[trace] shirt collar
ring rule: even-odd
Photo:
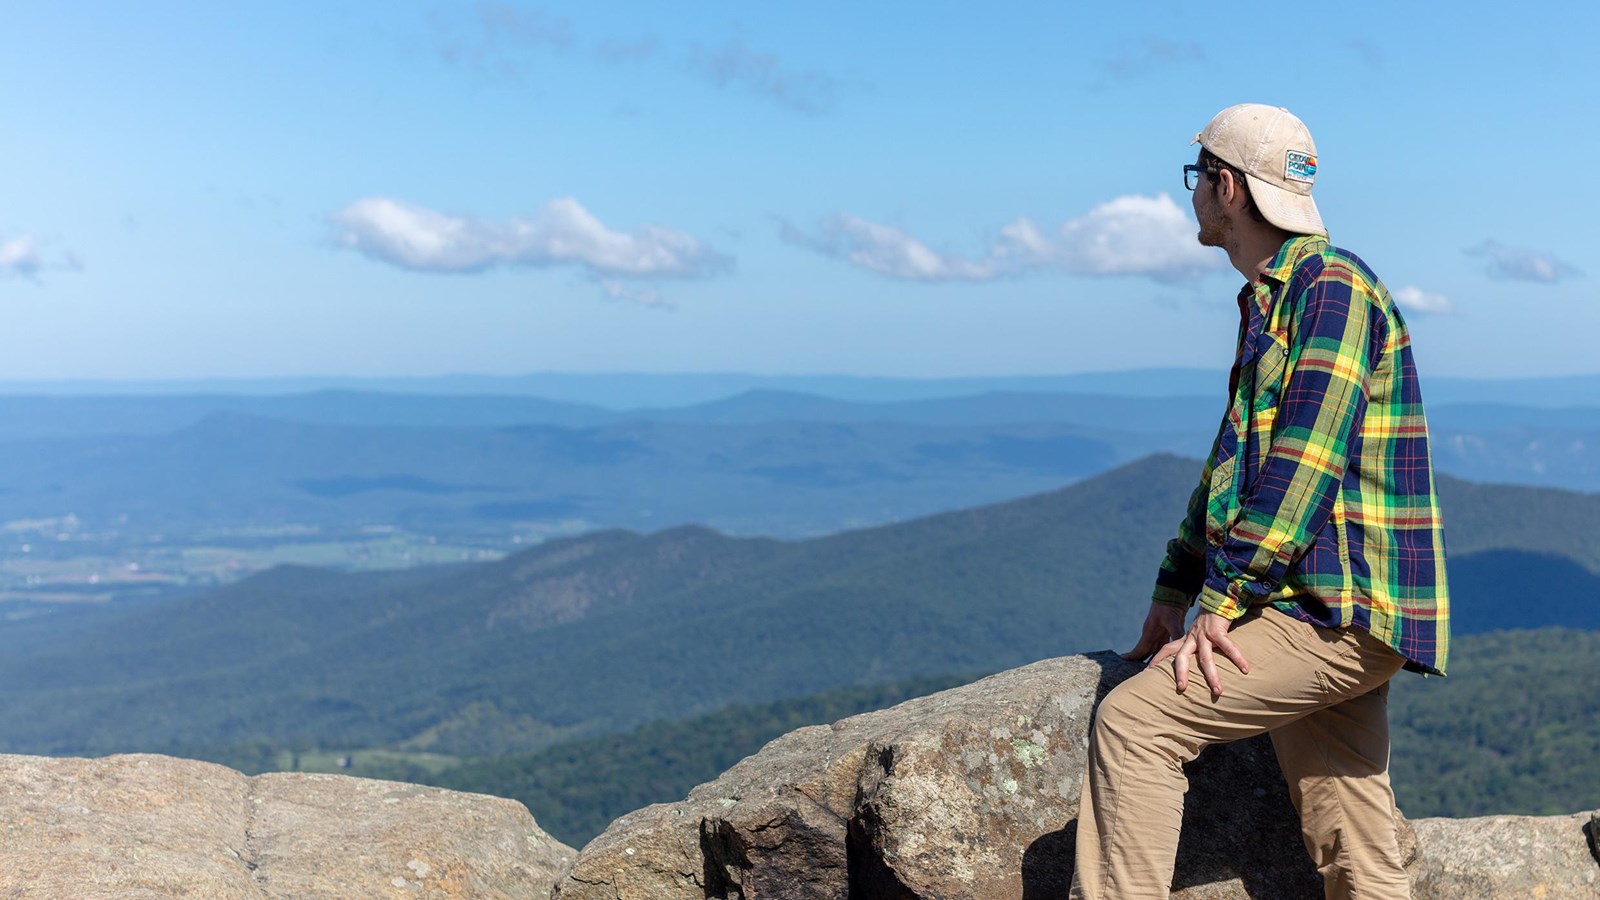
[[[1262,273],[1265,279],[1270,279],[1280,285],[1286,283],[1294,269],[1305,256],[1321,251],[1327,244],[1327,238],[1321,235],[1311,234],[1302,234],[1293,236],[1284,242]]]
[[[1325,248],[1328,240],[1322,235],[1299,234],[1286,240],[1263,270],[1261,279],[1244,285],[1238,297],[1241,312],[1248,322],[1247,301],[1253,298],[1255,307],[1263,316],[1269,315],[1277,287],[1286,283],[1302,259]]]

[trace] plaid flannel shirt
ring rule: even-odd
[[[1317,236],[1298,236],[1286,241],[1258,281],[1240,290],[1241,323],[1238,354],[1230,379],[1231,402],[1175,540],[1169,542],[1152,597],[1156,602],[1186,608],[1193,603],[1231,619],[1266,602],[1316,626],[1363,628],[1404,656],[1407,669],[1444,675],[1448,652],[1448,598],[1442,525],[1433,481],[1427,431],[1407,329],[1386,288],[1360,259]]]

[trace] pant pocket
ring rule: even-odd
[[[1386,698],[1389,680],[1400,670],[1403,660],[1395,653],[1363,632],[1355,633],[1342,633],[1338,652],[1331,656],[1319,674],[1319,680],[1332,700],[1359,696],[1370,691],[1381,690]]]

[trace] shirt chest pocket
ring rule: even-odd
[[[1254,363],[1255,389],[1253,399],[1253,411],[1258,413],[1276,410],[1281,398],[1289,367],[1290,350],[1286,333],[1265,330],[1258,338]]]

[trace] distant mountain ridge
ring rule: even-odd
[[[536,425],[580,428],[639,421],[719,423],[804,422],[893,422],[964,427],[987,425],[1049,422],[1150,433],[1173,433],[1214,427],[1223,407],[1222,385],[1202,391],[1203,378],[1189,389],[1160,394],[997,388],[974,392],[892,399],[848,399],[782,388],[757,388],[681,405],[611,407],[525,395],[397,393],[371,390],[329,389],[290,394],[0,395],[0,440],[122,435],[156,435],[190,427],[217,412],[312,424],[354,426],[455,427],[497,427]],[[1429,398],[1432,424],[1450,429],[1558,428],[1581,431],[1600,430],[1600,394],[1580,404],[1552,404],[1544,396],[1527,396],[1519,402],[1495,402],[1478,396]]]
[[[923,377],[816,374],[769,375],[731,372],[675,373],[534,373],[504,376],[463,374],[407,377],[316,376],[182,379],[77,379],[0,381],[0,395],[69,396],[139,396],[194,394],[261,396],[346,391],[400,394],[530,396],[568,403],[597,405],[615,410],[645,407],[673,407],[710,402],[751,391],[776,390],[860,402],[904,401],[997,392],[1109,394],[1120,396],[1213,396],[1226,384],[1226,369],[1166,367],[1051,375]],[[1424,371],[1424,392],[1428,403],[1492,403],[1540,407],[1591,406],[1600,395],[1600,374],[1499,378],[1437,376]]]
[[[353,377],[335,376],[142,380],[108,380],[0,381],[0,395],[156,395],[189,394],[282,395],[334,390],[406,394],[535,396],[565,402],[597,405],[618,410],[641,407],[669,407],[711,402],[749,391],[770,390],[812,394],[841,400],[866,402],[928,399],[999,391],[1105,393],[1157,396],[1192,393],[1194,385],[1215,383],[1218,372],[1196,369],[1145,369],[1114,372],[1030,376],[914,377],[830,375],[826,374],[764,375],[749,373],[539,373],[503,376],[465,374],[415,377]]]
[[[1193,397],[1130,397],[1111,394],[1004,391],[897,400],[845,400],[788,390],[756,389],[691,405],[615,409],[528,396],[399,394],[340,390],[269,396],[208,394],[137,396],[0,396],[0,441],[53,438],[158,435],[193,427],[213,415],[236,415],[298,423],[360,427],[400,427],[491,428],[533,425],[586,428],[635,422],[746,424],[785,422],[842,423],[885,422],[962,427],[1040,423],[1067,423],[1100,428],[1122,428],[1143,433],[1170,433],[1214,427],[1222,401],[1206,402]]]
[[[494,563],[368,575],[285,567],[210,593],[138,609],[11,623],[0,635],[0,749],[30,752],[100,752],[269,740],[327,746],[396,746],[487,756],[639,724],[844,687],[963,671],[991,671],[1066,653],[1122,646],[1136,633],[1156,563],[1198,474],[1197,461],[1158,455],[1048,494],[802,541],[728,537],[701,527],[680,527],[646,535],[608,530],[546,544]],[[1528,566],[1569,579],[1543,585],[1582,597],[1600,574],[1600,496],[1469,484],[1441,479],[1450,551],[1465,579],[1455,589],[1461,632],[1519,624],[1554,624],[1600,630],[1600,609],[1591,603],[1547,604],[1543,620],[1511,619],[1502,586],[1526,579]]]
[[[1143,453],[1151,440],[1047,423],[965,428],[883,422],[686,423],[629,421],[589,428],[526,425],[502,427],[345,426],[286,421],[220,411],[176,432],[155,435],[0,442],[0,521],[74,515],[96,531],[110,526],[148,531],[290,524],[346,526],[377,523],[436,530],[504,529],[506,519],[577,520],[589,526],[648,528],[703,521],[733,533],[814,534],[1028,494],[1093,474]]]
[[[700,522],[730,533],[801,537],[1023,496],[1061,485],[1156,452],[1198,453],[1208,446],[1222,411],[1217,398],[1010,392],[868,403],[763,389],[692,406],[620,411],[529,397],[396,395],[334,391],[300,396],[0,397],[0,522],[75,516],[88,532],[140,534],[284,526],[343,527],[391,525],[428,533],[494,535],[517,521],[546,531],[601,527],[653,528]],[[1600,491],[1600,407],[1544,408],[1475,404],[1429,406],[1436,469],[1474,480]]]

